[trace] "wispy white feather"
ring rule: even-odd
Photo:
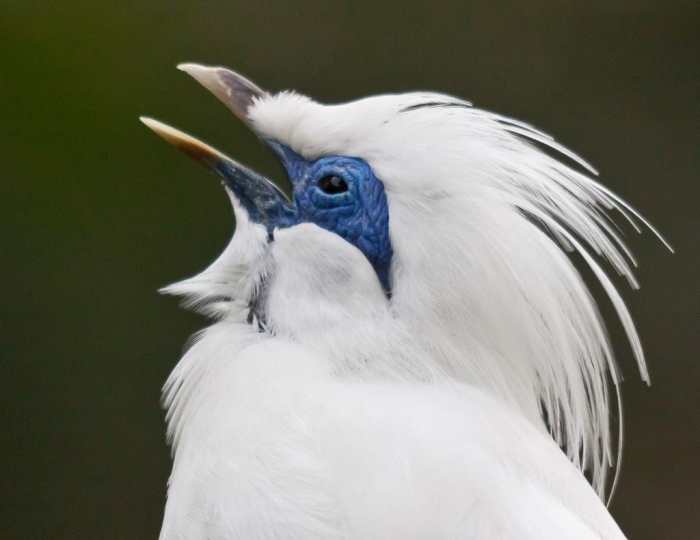
[[[305,423],[326,413],[335,419],[347,405],[340,396],[347,390],[305,385],[306,369],[347,381],[420,383],[448,396],[476,393],[471,404],[480,403],[493,418],[507,418],[499,432],[504,445],[517,445],[521,419],[537,432],[551,434],[577,468],[588,471],[599,496],[606,492],[608,467],[618,463],[622,440],[612,444],[610,378],[614,384],[618,408],[620,375],[598,306],[568,255],[577,252],[605,291],[621,321],[644,380],[650,380],[640,340],[624,301],[599,261],[605,261],[635,289],[635,261],[609,211],[618,210],[637,231],[637,219],[667,243],[637,211],[592,178],[596,169],[547,135],[522,122],[470,107],[468,103],[442,94],[422,93],[381,96],[341,105],[320,105],[301,95],[287,92],[257,100],[248,115],[260,135],[278,140],[309,159],[331,154],[360,157],[368,162],[387,190],[393,250],[391,302],[387,302],[369,265],[354,248],[329,232],[296,228],[278,232],[275,243],[266,245],[264,228],[251,224],[234,200],[238,228],[231,243],[217,261],[199,275],[163,290],[188,297],[190,303],[223,320],[205,332],[169,377],[165,392],[170,436],[176,449],[175,479],[190,473],[177,463],[197,459],[211,424],[249,434],[247,419],[222,417],[220,411],[243,406],[247,389],[237,398],[220,386],[233,369],[243,369],[242,351],[273,346],[285,359],[251,353],[263,368],[246,367],[245,378],[253,388],[256,375],[293,382],[303,395],[288,398],[303,410],[321,398],[326,410],[293,419],[276,410],[280,438],[306,432]],[[539,478],[537,469],[554,456],[533,441],[533,448],[511,458],[519,479],[547,488],[533,491],[531,498],[552,497],[550,510],[561,504],[561,529],[576,537],[618,538],[619,530],[560,465],[552,466],[554,480]],[[330,536],[344,529],[333,512],[332,491],[326,485],[289,488],[318,499],[310,506],[320,509],[304,523],[320,536]],[[351,386],[358,394],[348,399],[378,406],[371,416],[358,411],[358,422],[380,423],[380,407],[406,406],[419,418],[413,404],[440,400],[428,390],[413,389],[412,401],[383,402],[368,386]],[[244,324],[248,303],[263,279],[271,278],[264,334]],[[473,426],[479,415],[458,398],[437,408],[444,415],[454,405]],[[290,501],[272,501],[280,516],[295,515]],[[526,531],[533,539],[544,535],[523,522],[509,532]],[[187,506],[179,493],[178,503],[169,503],[170,514]],[[525,484],[504,483],[522,497]],[[320,442],[290,440],[289,447],[307,443],[316,449]],[[564,156],[572,165],[557,160],[540,147]],[[456,418],[440,423],[447,431],[460,422]],[[344,440],[339,426],[332,436]],[[570,520],[569,511],[584,521]],[[518,412],[510,417],[500,409]],[[277,402],[262,400],[261,407]]]
[[[260,133],[281,140],[310,159],[327,154],[355,155],[367,159],[386,186],[390,198],[392,236],[396,249],[395,273],[411,273],[408,279],[397,278],[394,307],[398,315],[409,320],[437,346],[445,363],[465,380],[477,379],[527,411],[545,414],[555,437],[576,464],[590,469],[597,492],[603,494],[607,469],[613,462],[606,376],[611,375],[616,386],[620,379],[603,322],[593,298],[564,251],[577,251],[604,288],[624,326],[643,379],[649,381],[642,345],[622,297],[589,250],[605,259],[634,288],[639,287],[631,267],[637,264],[608,211],[618,210],[636,230],[638,219],[669,247],[656,229],[628,204],[588,175],[545,153],[529,140],[560,154],[594,175],[598,173],[591,165],[546,134],[516,120],[470,107],[470,103],[444,95],[424,93],[374,97],[343,105],[324,106],[292,93],[283,93],[258,103],[249,114]],[[455,307],[448,313],[434,312],[450,305]],[[446,107],[419,105],[449,103]],[[500,351],[495,362],[491,351]]]

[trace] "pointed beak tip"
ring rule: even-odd
[[[150,128],[152,128],[152,126],[156,121],[150,117],[144,116],[143,115],[138,117],[138,119],[141,123]]]
[[[216,75],[219,68],[206,66],[195,63],[181,63],[176,66],[176,68],[193,78],[211,91],[213,91],[211,87],[214,84],[218,83],[218,79]]]
[[[209,146],[201,141],[175,128],[164,123],[149,117],[142,116],[138,119],[154,133],[163,140],[179,149],[197,160],[201,161],[211,157],[218,157],[219,152]]]
[[[267,93],[245,77],[227,68],[219,66],[207,66],[195,63],[181,63],[177,65],[177,69],[186,73],[208,90],[229,108],[237,117],[245,122],[250,123],[246,112],[255,99],[267,95]]]
[[[140,116],[139,121],[152,131],[164,139],[168,140],[168,135],[172,135],[176,130],[173,128],[153,118],[145,116]]]
[[[201,65],[194,63],[187,62],[183,62],[176,65],[176,69],[188,73],[192,68],[196,68],[195,69]]]

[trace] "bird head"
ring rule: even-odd
[[[393,251],[389,229],[389,207],[384,182],[377,176],[369,162],[349,147],[322,144],[332,138],[344,137],[342,133],[332,133],[325,109],[332,114],[333,107],[322,106],[298,94],[288,93],[270,95],[245,78],[227,69],[185,64],[180,67],[208,88],[248,125],[275,154],[285,169],[292,188],[291,200],[271,181],[202,142],[158,121],[142,118],[144,123],[165,139],[221,176],[232,201],[237,220],[237,227],[231,250],[243,241],[249,250],[251,237],[266,245],[292,243],[303,252],[314,246],[316,258],[290,261],[286,264],[275,264],[275,275],[292,267],[303,283],[322,290],[324,296],[338,292],[322,285],[335,279],[348,284],[347,275],[353,273],[353,268],[372,267],[372,288],[380,287],[386,301],[391,295],[391,270]],[[256,264],[265,248],[247,254],[237,253],[235,258],[228,255],[211,269],[209,275],[226,261],[256,269],[246,275],[258,287],[263,269],[267,279],[270,266]],[[227,298],[260,293],[244,286],[225,294]],[[311,260],[315,266],[305,274],[298,270]],[[339,123],[353,118],[351,109],[340,116]],[[202,300],[221,297],[221,293],[209,291]],[[336,268],[323,268],[330,273],[322,274],[321,267],[336,262],[340,265]],[[361,254],[364,262],[350,261]]]
[[[472,107],[469,102],[443,94],[423,92],[377,96],[330,106],[293,92],[270,93],[226,68],[186,64],[179,67],[212,92],[276,154],[292,186],[291,200],[268,179],[200,141],[155,120],[142,119],[156,133],[219,175],[232,201],[237,225],[232,241],[217,261],[197,276],[166,288],[166,292],[184,295],[214,315],[257,322],[261,330],[327,344],[328,354],[352,350],[364,359],[381,357],[383,349],[390,358],[413,356],[460,380],[485,387],[520,409],[535,424],[547,427],[581,468],[590,467],[594,485],[603,492],[606,465],[612,463],[608,416],[607,374],[619,380],[606,332],[594,300],[566,253],[577,252],[605,289],[624,325],[644,378],[647,374],[640,342],[623,300],[595,257],[599,256],[636,287],[631,267],[637,264],[605,212],[616,209],[637,228],[637,221],[649,225],[635,210],[592,178],[597,173],[590,165],[545,134],[522,122]],[[330,341],[325,333],[337,329]],[[386,334],[401,336],[393,341]]]

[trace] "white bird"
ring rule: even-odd
[[[179,67],[208,88],[276,152],[294,189],[291,201],[270,181],[192,137],[152,119],[141,119],[152,130],[220,175],[233,206],[237,226],[230,244],[214,263],[198,275],[165,288],[216,320],[196,337],[163,388],[174,460],[160,540],[304,538],[614,539],[625,538],[602,501],[622,441],[611,441],[610,410],[619,404],[618,374],[604,325],[590,292],[567,254],[577,252],[603,286],[622,321],[644,380],[649,380],[641,345],[625,303],[597,260],[604,259],[635,288],[634,259],[607,213],[617,209],[638,231],[640,222],[659,235],[633,208],[593,179],[595,171],[579,157],[527,124],[473,107],[466,101],[443,94],[424,92],[377,96],[338,105],[323,105],[294,92],[268,93],[240,75],[224,68],[185,64]],[[570,165],[551,157],[542,148],[561,154]]]

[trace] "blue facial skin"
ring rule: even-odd
[[[374,174],[369,165],[363,159],[341,156],[326,156],[310,162],[287,147],[275,141],[266,141],[282,161],[293,187],[294,204],[293,209],[281,202],[287,208],[276,214],[280,217],[268,223],[268,227],[284,227],[303,222],[310,222],[337,234],[358,248],[372,265],[387,295],[390,296],[389,270],[393,253],[389,235],[389,217],[387,200],[383,184]],[[319,184],[325,178],[334,176],[345,182],[347,190],[337,193],[325,193]]]

